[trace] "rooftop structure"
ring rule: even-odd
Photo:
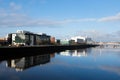
[[[33,32],[22,30],[17,30],[17,33],[31,33]]]

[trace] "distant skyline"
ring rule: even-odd
[[[75,36],[86,36],[90,37],[95,41],[120,41],[120,0],[0,0],[0,37],[3,37],[7,35],[7,33],[15,32],[18,30],[25,30],[37,33],[45,33],[49,35],[54,36],[58,39],[64,39],[69,38]]]

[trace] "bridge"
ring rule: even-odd
[[[100,42],[98,43],[97,44],[101,45],[98,47],[103,48],[120,48],[120,43],[116,42]]]

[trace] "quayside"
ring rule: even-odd
[[[0,50],[0,58],[9,57],[23,56],[27,55],[26,56],[30,55],[41,54],[49,53],[60,52],[66,50],[82,49],[86,48],[95,47],[99,45],[90,45],[86,44],[88,45],[57,45],[59,46],[52,45],[48,45],[34,46],[28,46],[14,47],[13,46],[11,47],[6,46],[8,47],[1,47]]]

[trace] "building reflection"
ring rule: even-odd
[[[42,54],[44,55],[39,55],[27,57],[23,57],[18,59],[7,60],[7,65],[6,66],[8,67],[15,68],[16,71],[22,71],[34,66],[48,63],[50,62],[50,58],[53,57],[54,57],[55,54]]]
[[[89,49],[78,49],[76,50],[67,50],[63,52],[60,52],[60,55],[67,56],[79,57],[83,56],[87,56],[88,54],[87,53],[89,50],[89,54],[91,50]]]

